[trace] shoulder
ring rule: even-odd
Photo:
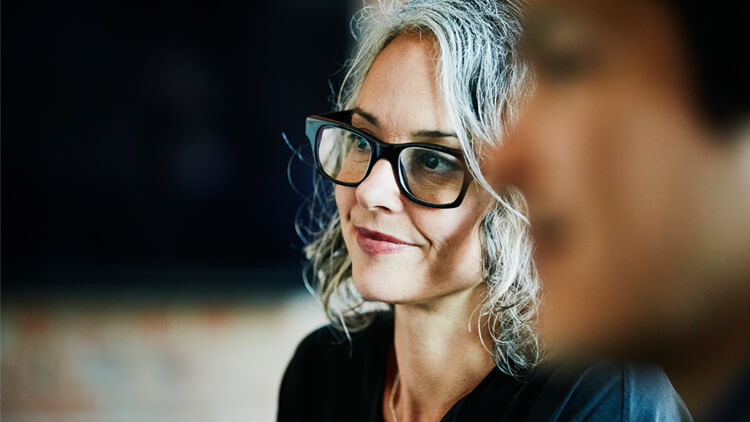
[[[542,406],[547,413],[552,412],[545,417],[557,420],[599,420],[622,421],[691,421],[692,419],[682,400],[661,368],[651,364],[632,362],[599,361],[584,366],[568,367],[546,372],[540,399],[544,396],[549,396],[538,403],[556,403],[556,406]]]
[[[320,391],[326,386],[322,385],[316,386],[326,379],[325,374],[327,370],[326,365],[321,357],[329,354],[337,349],[335,341],[336,334],[332,326],[328,325],[316,330],[305,337],[298,346],[284,373],[279,390],[277,421],[289,421],[300,420],[306,412],[319,413],[317,409],[321,404],[316,392]]]
[[[326,420],[342,420],[331,415],[348,414],[361,410],[364,406],[359,400],[371,391],[362,391],[363,386],[377,386],[377,376],[384,377],[384,366],[389,342],[383,341],[392,337],[392,319],[386,314],[376,316],[373,322],[364,330],[351,334],[349,339],[344,333],[329,325],[320,328],[307,335],[300,343],[287,367],[281,382],[279,393],[279,407],[278,420],[315,420],[314,414]]]
[[[656,365],[632,362],[621,363],[622,371],[622,392],[624,399],[624,410],[629,418],[624,420],[642,420],[653,415],[659,415],[659,420],[692,420],[685,404],[662,369]]]
[[[369,328],[361,332],[355,333],[349,338],[342,332],[330,325],[326,325],[317,329],[305,337],[298,345],[291,360],[288,365],[282,381],[282,391],[291,384],[298,386],[302,384],[319,384],[341,370],[343,366],[351,365],[361,358],[360,354],[354,354],[355,341],[359,350],[360,343],[367,340]]]
[[[327,361],[334,361],[337,365],[370,357],[373,345],[382,343],[392,337],[392,314],[388,313],[373,314],[373,321],[368,327],[360,331],[347,333],[336,328],[329,324],[319,328],[309,334],[300,342],[290,363],[290,367],[294,365],[309,362],[315,362],[318,366]]]
[[[658,366],[626,362],[600,361],[586,364],[552,365],[548,363],[539,367],[525,379],[519,380],[502,373],[496,368],[473,391],[458,402],[446,416],[445,421],[493,420],[510,421],[605,421],[610,422],[633,421],[693,421],[683,403],[662,370]]]
[[[325,355],[342,353],[348,348],[347,339],[344,333],[339,331],[330,325],[325,325],[308,334],[298,345],[291,361],[290,366],[312,360],[316,361]]]

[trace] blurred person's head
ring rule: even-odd
[[[316,282],[315,287],[332,324],[343,330],[360,330],[369,324],[372,304],[427,306],[437,311],[451,311],[445,304],[454,296],[476,296],[478,319],[488,323],[490,347],[499,366],[512,374],[532,367],[539,355],[532,325],[536,310],[538,283],[533,267],[522,198],[512,189],[499,196],[493,192],[479,171],[479,157],[500,140],[526,81],[526,70],[517,59],[515,46],[520,35],[520,11],[511,4],[492,1],[414,1],[364,9],[355,23],[361,30],[355,55],[350,62],[336,106],[336,113],[308,118],[308,132],[322,176],[337,182],[333,194],[322,185],[315,191],[319,202],[330,207],[330,214],[323,216],[306,250]]]
[[[602,352],[655,357],[694,352],[699,343],[713,349],[715,336],[747,335],[732,331],[745,325],[750,287],[750,105],[748,57],[749,35],[741,22],[741,9],[729,4],[668,1],[531,1],[521,49],[529,60],[536,80],[535,91],[502,148],[493,156],[492,171],[498,185],[514,184],[525,194],[537,247],[536,258],[546,292],[542,331],[550,344],[571,352]]]

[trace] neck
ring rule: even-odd
[[[399,382],[395,403],[399,421],[420,420],[438,420],[460,399],[480,383],[492,369],[494,364],[491,354],[482,344],[479,335],[477,321],[478,315],[477,308],[481,303],[484,284],[472,289],[422,305],[396,305],[394,327],[395,370],[398,374]],[[487,329],[483,327],[482,337],[491,349],[491,338]],[[387,404],[389,411],[384,413],[390,415],[390,404]],[[390,378],[391,386],[394,378]]]
[[[663,360],[663,365],[675,388],[682,397],[688,408],[698,421],[709,417],[714,407],[720,403],[736,381],[736,377],[746,368],[750,354],[750,328],[746,325],[747,317],[736,318],[729,324],[717,329],[715,326],[695,338],[690,344],[680,348],[669,358]]]

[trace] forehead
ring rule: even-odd
[[[686,64],[685,43],[675,15],[662,2],[642,0],[623,1],[601,0],[531,0],[526,22],[523,48],[533,63],[543,59],[551,53],[567,52],[579,50],[592,56],[597,65],[596,72],[591,72],[591,80],[597,77],[610,82],[615,79],[635,84],[644,90],[670,91],[672,95],[680,90],[684,96],[688,90],[691,69]]]
[[[357,102],[357,106],[373,114],[383,125],[380,130],[393,133],[402,133],[418,129],[425,129],[445,131],[452,131],[451,121],[445,99],[439,88],[437,76],[438,54],[438,47],[433,36],[428,34],[416,34],[406,33],[396,37],[379,53],[364,80]]]
[[[657,7],[656,2],[648,0],[629,0],[625,1],[619,0],[530,0],[528,4],[528,14],[537,15],[541,13],[555,14],[559,16],[594,18],[592,19],[610,21],[607,23],[622,22],[635,18],[640,18],[649,14]]]
[[[676,16],[664,2],[645,0],[530,0],[524,31],[533,35],[565,35],[555,31],[564,29],[569,30],[574,27],[586,31],[590,31],[590,35],[602,37],[604,41],[626,43],[639,43],[639,51],[648,51],[657,39],[666,35],[670,38],[676,38],[679,33]],[[650,43],[640,44],[640,41],[651,40]]]

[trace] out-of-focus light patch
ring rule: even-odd
[[[55,305],[5,305],[2,315],[2,421],[43,421],[269,421],[275,419],[278,390],[282,374],[298,343],[308,332],[325,323],[322,310],[309,295],[301,294],[264,298],[242,303],[182,304],[155,305],[151,304],[113,305],[95,303]]]

